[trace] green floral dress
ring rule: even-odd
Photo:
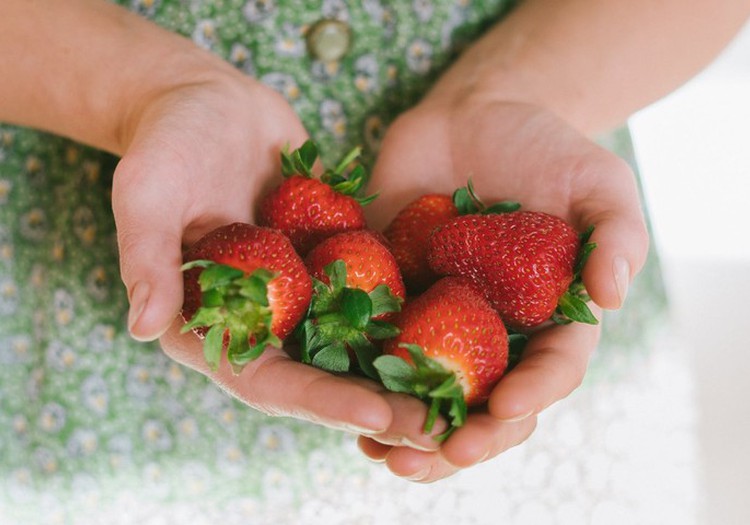
[[[232,400],[205,378],[171,361],[155,345],[133,342],[124,327],[128,301],[119,279],[114,224],[109,197],[115,158],[65,139],[26,129],[0,124],[0,523],[261,523],[398,523],[431,507],[455,523],[466,523],[471,509],[445,503],[446,496],[408,485],[369,463],[357,452],[352,437],[297,421],[265,417]],[[509,0],[321,0],[120,0],[125,7],[187,37],[285,95],[323,151],[335,157],[355,144],[363,144],[374,155],[387,124],[401,111],[414,103],[458,51],[511,8]],[[342,59],[328,63],[314,59],[306,44],[305,33],[321,18],[342,21],[351,31],[351,47]],[[611,329],[621,344],[648,312],[642,311]],[[417,490],[419,504],[403,507],[390,496]],[[625,156],[631,151],[625,133],[606,139]],[[641,280],[646,288],[660,287],[658,276]],[[461,485],[443,485],[455,502]]]

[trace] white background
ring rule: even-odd
[[[637,155],[653,220],[655,244],[663,260],[679,341],[688,353],[696,400],[697,474],[698,491],[703,497],[698,524],[750,524],[750,374],[749,301],[750,297],[750,26],[747,26],[724,53],[707,69],[675,93],[635,115],[631,122]]]

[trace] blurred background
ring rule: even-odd
[[[750,26],[746,27],[727,50],[704,72],[675,93],[636,115],[630,123],[654,229],[654,243],[661,256],[670,302],[676,343],[687,353],[695,403],[696,487],[700,496],[697,524],[750,524],[750,502],[746,496],[750,485],[750,345],[747,301],[750,296],[750,124]]]

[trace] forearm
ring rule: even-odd
[[[205,63],[220,62],[205,52],[199,50],[190,42],[103,0],[3,0],[0,14],[0,121],[46,130],[119,154],[128,140],[134,116],[148,99],[175,82],[199,82]]]
[[[734,36],[750,14],[750,0],[740,0],[683,2],[679,0],[526,0],[510,15],[470,48],[436,86],[431,97],[453,96],[455,92],[535,103],[549,108],[586,133],[596,133],[621,123],[632,113],[672,91],[705,67]]]

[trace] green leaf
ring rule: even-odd
[[[414,394],[413,383],[415,375],[415,369],[401,357],[390,355],[386,355],[376,358],[373,364],[379,375],[384,386],[390,391],[403,393]]]
[[[393,324],[383,321],[371,320],[365,328],[365,333],[370,339],[377,340],[389,339],[395,337],[401,333],[401,330]]]
[[[508,358],[508,363],[506,372],[515,367],[520,361],[528,339],[527,335],[519,333],[509,333],[508,336],[509,347]]]
[[[366,197],[357,197],[356,199],[358,203],[362,206],[366,206],[370,204],[379,197],[379,192],[377,192],[373,194]]]
[[[215,325],[207,333],[203,345],[204,358],[210,369],[215,372],[218,370],[222,352],[225,329],[223,326]]]
[[[346,277],[347,273],[346,269],[346,265],[344,261],[339,259],[324,267],[324,272],[328,275],[331,289],[336,293],[346,287]]]
[[[191,319],[182,327],[181,332],[185,333],[195,328],[206,327],[217,325],[223,325],[224,319],[223,311],[217,307],[200,307],[195,313]]]
[[[374,360],[380,356],[380,352],[363,334],[358,333],[348,339],[347,343],[354,352],[356,356],[359,367],[366,376],[372,379],[379,379],[378,373],[374,366]]]
[[[205,291],[229,285],[234,281],[241,278],[245,275],[243,271],[228,265],[219,264],[215,264],[205,268],[199,276],[198,281],[202,291]]]
[[[467,187],[461,187],[454,192],[452,197],[454,205],[455,205],[460,215],[469,215],[477,213],[479,210]]]
[[[521,207],[520,203],[513,201],[502,201],[491,205],[485,208],[482,212],[483,215],[496,214],[508,213],[516,211],[520,209]]]
[[[589,308],[584,300],[567,292],[562,295],[558,302],[558,311],[566,318],[570,320],[588,324],[597,325],[598,321]]]
[[[361,147],[357,146],[351,150],[342,158],[334,169],[332,173],[338,174],[342,174],[350,164],[360,156],[362,151]]]
[[[401,311],[401,305],[404,300],[399,297],[395,296],[387,285],[381,284],[376,287],[369,293],[369,297],[372,303],[372,317],[377,317],[384,314]]]
[[[323,348],[314,355],[312,362],[313,366],[333,372],[344,372],[348,371],[350,365],[350,361],[348,353],[345,347],[342,343],[334,343]]]
[[[216,264],[214,261],[202,259],[198,259],[200,260],[195,260],[184,263],[181,267],[181,271],[186,271],[197,267],[204,268]]]
[[[367,293],[362,290],[353,288],[344,288],[342,292],[340,301],[341,311],[352,327],[362,330],[367,326],[370,320],[372,312],[372,302]]]
[[[318,157],[318,149],[315,143],[311,140],[307,140],[300,148],[293,153],[293,157],[295,158],[295,162],[302,171],[302,172],[307,174],[311,173],[312,168]]]

